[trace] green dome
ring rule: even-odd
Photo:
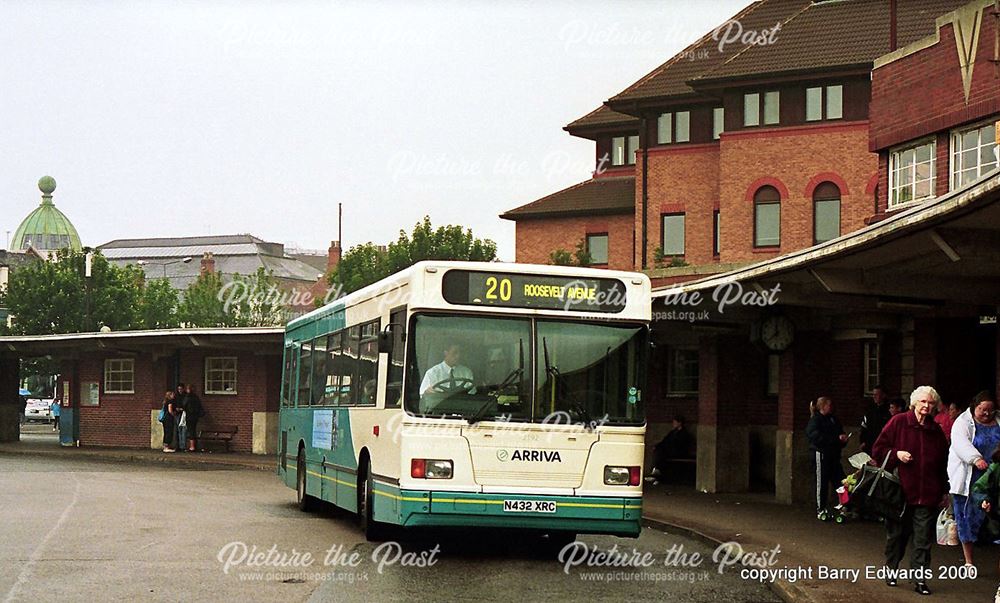
[[[34,209],[21,223],[16,231],[11,243],[12,250],[22,250],[32,246],[36,249],[46,251],[52,251],[68,247],[79,251],[82,246],[79,236],[75,228],[69,220],[52,202],[52,193],[56,187],[56,181],[51,176],[44,176],[39,180],[38,185],[43,194],[40,206]]]

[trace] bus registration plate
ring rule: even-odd
[[[557,509],[557,504],[555,501],[509,500],[504,500],[503,507],[503,512],[525,512],[548,513],[555,513]]]

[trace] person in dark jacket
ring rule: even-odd
[[[810,446],[810,450],[814,453],[816,474],[816,493],[817,515],[820,519],[826,519],[828,515],[828,501],[830,493],[830,484],[835,483],[834,491],[845,478],[841,462],[841,451],[848,439],[840,423],[833,414],[832,400],[827,397],[821,397],[810,403],[811,417],[807,425],[806,433]]]
[[[872,446],[884,427],[891,417],[888,403],[889,399],[882,386],[877,386],[873,389],[872,404],[866,411],[862,419],[859,436],[860,438],[862,451],[871,454]]]
[[[686,430],[684,417],[680,415],[675,415],[672,420],[672,428],[659,443],[654,446],[654,468],[651,474],[653,478],[651,482],[656,485],[659,479],[670,479],[670,461],[677,459],[688,459],[693,458],[692,452],[694,441],[690,433]]]
[[[163,452],[168,453],[172,453],[176,451],[175,444],[176,433],[175,424],[176,420],[175,401],[175,393],[169,389],[165,394],[162,402],[163,418],[162,424],[163,428]]]
[[[895,587],[898,574],[896,570],[902,558],[911,535],[913,540],[909,575],[914,579],[916,593],[930,595],[926,580],[933,574],[930,565],[930,550],[935,538],[935,521],[938,509],[944,505],[947,488],[947,461],[949,445],[943,432],[932,416],[933,410],[941,399],[934,387],[922,386],[915,389],[910,396],[910,411],[895,415],[887,424],[873,446],[873,462],[880,464],[888,456],[886,470],[897,470],[907,506],[901,518],[886,516],[887,540],[885,550],[885,564],[891,571],[887,572],[886,583]]]
[[[199,420],[205,413],[201,400],[197,395],[193,384],[187,384],[185,394],[185,403],[187,430],[187,451],[192,452],[196,451],[197,429]]]

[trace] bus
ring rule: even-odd
[[[307,511],[323,500],[355,514],[368,540],[383,539],[388,528],[453,527],[513,528],[540,533],[551,542],[570,542],[580,533],[636,537],[640,532],[645,423],[643,394],[651,312],[650,281],[644,274],[598,269],[520,264],[443,261],[424,261],[289,322],[285,330],[279,423],[278,474],[286,485],[296,490],[299,507]]]

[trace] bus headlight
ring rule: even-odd
[[[638,486],[640,483],[640,466],[605,466],[604,471],[604,483],[607,485]]]
[[[450,479],[453,475],[453,462],[449,460],[417,459],[411,459],[411,477],[422,479]]]

